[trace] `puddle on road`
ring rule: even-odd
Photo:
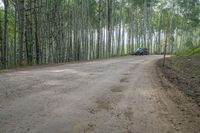
[[[112,88],[111,91],[112,92],[122,92],[123,91],[122,86],[116,86]]]

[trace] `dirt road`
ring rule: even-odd
[[[163,77],[157,71],[155,63],[162,56],[144,56],[142,57],[124,57],[90,62],[86,62],[56,66],[28,69],[23,69],[0,74],[0,133],[87,133],[200,133],[200,111],[198,107],[166,81],[160,77]]]

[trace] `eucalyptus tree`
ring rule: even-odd
[[[7,62],[8,64],[7,59],[7,51],[8,37],[8,11],[9,1],[7,0],[5,0],[3,1],[4,5],[4,30],[3,34],[4,32],[3,36],[4,34],[2,45],[2,68],[4,68],[4,70],[7,66]]]

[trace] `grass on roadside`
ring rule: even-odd
[[[179,57],[173,57],[169,59],[169,63],[167,64],[172,70],[185,75],[189,75],[198,76],[200,77],[200,55],[197,55],[193,56],[182,57],[178,56]]]
[[[200,55],[200,45],[199,47],[191,48],[193,49],[184,50],[180,50],[176,52],[176,55],[179,56],[189,56]]]

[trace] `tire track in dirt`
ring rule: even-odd
[[[132,119],[133,111],[131,107],[128,107],[126,111],[122,112],[122,110],[118,110],[117,107],[119,102],[123,99],[124,95],[124,92],[128,89],[129,77],[131,75],[130,71],[129,73],[123,73],[121,79],[120,79],[118,84],[110,87],[109,91],[106,92],[103,96],[99,98],[94,101],[94,106],[88,108],[88,113],[91,114],[92,118],[91,116],[92,121],[89,122],[84,129],[84,133],[96,132],[95,131],[96,127],[100,125],[97,124],[103,124],[101,123],[94,122],[100,119],[103,121],[110,121],[107,119],[112,118],[110,119],[115,119],[115,121],[132,121]],[[128,127],[124,127],[124,131],[128,131]],[[122,127],[117,127],[120,128]]]

